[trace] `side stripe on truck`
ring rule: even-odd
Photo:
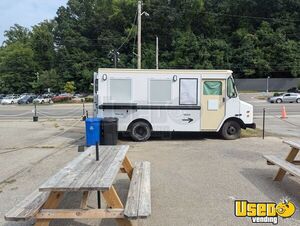
[[[126,110],[201,110],[201,107],[199,106],[174,106],[156,105],[140,105],[130,104],[126,105],[122,104],[105,104],[99,106],[99,109],[106,110],[110,110],[114,109],[119,110],[123,109]]]

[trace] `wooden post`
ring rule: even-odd
[[[43,206],[42,209],[53,209],[57,208],[60,202],[63,197],[63,192],[51,192],[48,199],[47,200]],[[35,224],[35,226],[47,226],[49,225],[51,220],[37,220]]]
[[[83,209],[87,209],[87,202],[89,194],[89,192],[88,191],[84,191],[82,197],[80,208]]]
[[[125,156],[125,157],[122,164],[126,173],[127,173],[130,179],[132,178],[133,168],[131,161],[129,160],[127,156]]]
[[[119,208],[123,209],[124,207],[114,187],[112,186],[109,190],[102,192],[102,194],[107,203],[108,207],[113,208]],[[132,226],[132,223],[127,219],[116,219],[117,223],[121,226]]]

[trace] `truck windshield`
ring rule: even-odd
[[[227,82],[227,94],[229,98],[233,98],[237,97],[237,93],[235,85],[232,77],[230,77]]]

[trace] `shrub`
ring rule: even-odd
[[[86,97],[85,100],[85,102],[93,102],[93,97]]]
[[[52,98],[52,101],[55,103],[60,103],[69,101],[73,98],[70,97],[67,97],[63,96],[65,97],[59,96]]]
[[[282,93],[279,93],[275,92],[273,96],[276,96],[274,97],[282,95]]]

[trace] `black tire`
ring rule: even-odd
[[[296,100],[296,103],[300,103],[300,98]]]
[[[221,132],[222,137],[226,140],[234,140],[240,138],[241,132],[241,127],[239,123],[235,121],[226,121],[222,127]]]
[[[282,99],[276,99],[276,103],[282,103]]]
[[[41,104],[44,104],[44,100],[43,101],[42,99]]]
[[[130,128],[130,135],[133,140],[139,142],[147,141],[150,138],[151,134],[151,128],[149,124],[145,122],[141,121],[137,121],[132,124]]]

